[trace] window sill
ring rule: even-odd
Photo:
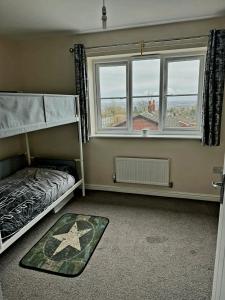
[[[93,134],[95,135],[91,135],[90,138],[120,138],[143,139],[183,139],[200,140],[203,138],[199,135],[183,135],[167,134],[149,135],[148,136],[138,135],[119,134]]]

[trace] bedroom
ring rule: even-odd
[[[103,299],[210,299],[212,287],[219,205],[219,189],[212,188],[211,181],[220,181],[219,168],[223,167],[225,144],[224,135],[225,121],[222,117],[220,146],[211,147],[203,146],[198,136],[187,137],[155,136],[141,137],[146,133],[140,132],[139,136],[129,136],[123,132],[120,137],[107,133],[105,137],[98,135],[95,112],[95,87],[93,83],[93,62],[119,60],[127,63],[131,56],[140,57],[142,48],[144,58],[151,55],[184,53],[193,54],[206,53],[209,31],[213,29],[225,29],[224,1],[198,1],[196,6],[194,1],[187,3],[174,1],[168,5],[165,1],[142,1],[138,4],[134,1],[118,3],[109,0],[105,2],[107,13],[107,29],[102,29],[102,1],[57,1],[57,5],[41,0],[38,6],[34,1],[19,0],[16,5],[13,1],[3,1],[0,5],[1,17],[0,62],[0,90],[10,92],[22,91],[26,93],[75,94],[74,55],[68,50],[75,44],[84,44],[87,52],[90,99],[91,136],[89,142],[83,145],[85,182],[87,195],[84,199],[78,194],[58,214],[48,214],[0,256],[2,295],[7,299],[53,299],[68,299],[72,297],[90,299],[98,298]],[[79,277],[66,278],[21,268],[18,262],[59,218],[65,212],[95,215],[109,218],[109,224],[86,268]],[[113,182],[115,157],[170,158],[170,181],[173,187]],[[70,124],[29,133],[30,153],[34,156],[71,159],[79,156],[79,145],[74,132],[74,124]],[[23,134],[0,139],[0,160],[27,152]],[[48,294],[46,290],[51,281],[52,285]],[[149,41],[159,41],[153,45]],[[32,286],[24,288],[25,283]],[[120,231],[121,237],[115,236]],[[129,239],[129,233],[134,242]]]

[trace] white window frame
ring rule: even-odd
[[[122,61],[117,61],[103,62],[96,64],[95,69],[95,78],[98,78],[95,82],[95,86],[96,90],[95,97],[96,118],[96,127],[98,132],[110,132],[114,133],[119,131],[125,133],[129,131],[129,124],[130,122],[128,121],[129,117],[129,97],[130,99],[129,90],[129,66],[128,61],[124,60],[126,61],[120,60]],[[106,99],[108,98],[106,97],[101,97],[100,92],[100,91],[99,68],[106,65],[110,67],[111,66],[126,66],[126,97],[111,97],[107,99],[127,99],[126,100],[126,110],[127,126],[123,128],[118,128],[114,127],[108,128],[104,128],[103,129],[100,115],[101,117],[101,99]]]
[[[131,125],[132,123],[132,112],[133,102],[133,98],[135,98],[132,93],[132,80],[133,70],[132,63],[133,61],[142,60],[156,59],[160,59],[160,72],[159,85],[160,83],[159,90],[159,95],[157,96],[159,99],[159,122],[158,127],[159,125],[159,130],[153,131],[149,131],[151,134],[156,135],[160,134],[162,132],[161,123],[161,113],[162,111],[161,106],[161,102],[160,98],[161,94],[161,83],[162,85],[161,78],[161,73],[162,75],[161,66],[161,59],[160,55],[146,55],[139,57],[141,56],[131,58],[130,62],[131,66],[130,83],[130,100],[131,106],[130,119]],[[141,130],[136,132],[132,131],[132,124],[131,127],[131,131],[128,133],[134,135],[139,134],[140,136]],[[152,96],[147,96],[150,97]]]
[[[179,136],[188,138],[193,137],[201,138],[202,134],[201,117],[203,90],[203,78],[206,51],[193,51],[189,52],[178,52],[162,54],[152,54],[141,56],[133,56],[99,59],[93,60],[93,64],[92,66],[94,74],[93,82],[94,88],[95,129],[94,136],[105,136],[138,137],[142,137],[142,130],[136,132],[132,131],[132,114],[133,98],[136,98],[132,94],[132,62],[136,60],[153,59],[160,59],[160,77],[159,100],[159,130],[149,131],[149,137]],[[191,128],[167,128],[164,126],[166,113],[166,94],[167,88],[168,62],[173,61],[178,61],[191,60],[194,59],[199,59],[200,61],[199,81],[198,90],[198,102],[197,106],[198,112],[197,121],[197,125],[195,129]],[[100,95],[99,86],[100,88],[99,75],[99,67],[104,66],[105,65],[111,66],[122,65],[126,65],[127,75],[127,81],[126,85],[127,95],[127,127],[125,128],[114,127],[110,128],[102,128],[101,123],[100,107],[99,103]]]
[[[205,59],[204,55],[189,55],[184,56],[166,57],[164,59],[164,69],[163,74],[165,79],[162,94],[162,103],[163,101],[162,110],[162,122],[163,132],[166,133],[180,133],[189,135],[191,132],[191,134],[200,133],[201,131],[201,117],[202,107],[203,85],[203,81],[204,59]],[[173,95],[167,94],[168,74],[168,66],[169,62],[194,60],[195,59],[199,59],[200,64],[199,69],[198,88],[198,92],[195,94],[175,94]],[[197,118],[197,125],[195,129],[191,128],[174,128],[166,127],[165,124],[166,117],[167,101],[167,97],[170,96],[188,96],[191,95],[196,95],[197,97],[197,109],[198,113]]]

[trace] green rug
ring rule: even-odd
[[[102,236],[109,222],[107,218],[96,216],[78,215],[69,213],[62,216],[27,254],[23,258],[20,262],[20,266],[45,272],[52,273],[57,275],[73,277],[81,274],[89,260]]]

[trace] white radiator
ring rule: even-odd
[[[169,180],[169,175],[170,173],[169,166],[170,168],[169,159],[164,159],[142,158],[119,157],[115,157],[115,181],[118,182],[130,183],[143,184],[157,185],[164,186],[171,186]]]

